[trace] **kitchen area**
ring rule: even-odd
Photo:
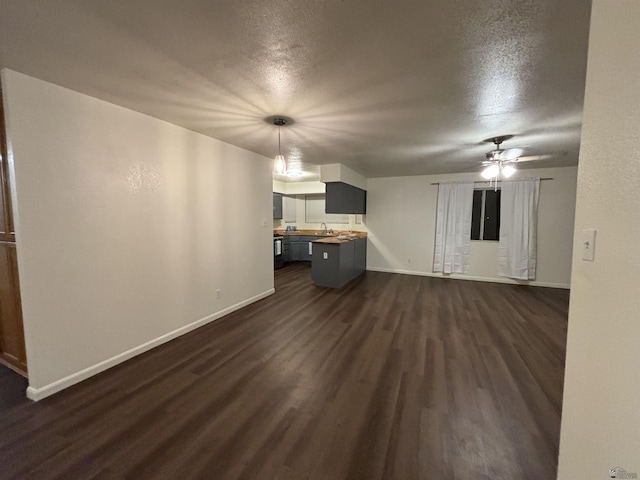
[[[314,185],[306,187],[311,193],[293,195],[273,192],[274,245],[274,269],[284,268],[292,262],[311,262],[311,278],[315,285],[325,287],[340,288],[366,271],[367,232],[363,217],[366,213],[366,191],[343,182],[330,182],[325,184],[318,182],[322,187]],[[324,193],[317,191],[324,186]]]

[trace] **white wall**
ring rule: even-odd
[[[276,192],[289,195],[293,195],[316,194],[325,193],[325,184],[319,181],[297,182],[284,182],[273,180],[273,191]]]
[[[640,4],[637,0],[593,0],[579,170],[572,279],[558,478],[562,480],[608,478],[609,468],[621,467],[640,476],[640,254],[638,249],[640,233]],[[581,260],[581,231],[590,228],[597,229],[595,262]]]
[[[367,179],[360,174],[341,164],[329,164],[320,166],[320,180],[325,183],[334,182],[341,182],[349,184],[362,189],[366,191],[367,185]]]
[[[378,178],[368,179],[367,227],[369,238],[367,268],[373,270],[424,275],[442,276],[433,272],[433,256],[435,240],[436,210],[438,186],[431,183],[448,181],[481,180],[479,174],[463,174]],[[515,177],[550,177],[554,179],[541,182],[538,219],[538,259],[536,280],[531,282],[519,282],[498,276],[498,242],[488,242],[472,241],[469,273],[464,275],[452,275],[450,277],[569,288],[570,282],[571,259],[575,203],[576,167],[520,170]]]
[[[17,245],[29,374],[29,396],[38,399],[243,305],[273,292],[272,218],[271,195],[271,160],[176,126],[12,71],[2,70],[9,139],[15,171]],[[221,299],[216,298],[216,289],[221,289]]]

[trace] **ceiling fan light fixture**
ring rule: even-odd
[[[497,164],[494,164],[490,165],[481,172],[482,177],[488,180],[497,177],[500,172],[500,168]]]
[[[510,165],[506,165],[502,167],[501,172],[502,176],[505,178],[510,178],[517,170],[517,169]]]

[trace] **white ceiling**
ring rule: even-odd
[[[282,130],[283,153],[308,165],[341,163],[369,177],[474,171],[492,146],[481,141],[495,135],[514,134],[502,147],[527,146],[525,154],[567,152],[550,159],[521,164],[522,168],[577,165],[581,122],[591,1],[581,0],[199,0],[116,0],[102,1],[0,0],[0,65],[151,115],[272,158],[277,152],[277,129],[263,120],[278,113],[296,121]]]

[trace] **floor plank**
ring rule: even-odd
[[[24,398],[25,381],[0,366],[0,477],[4,479],[149,479],[164,478],[234,480],[264,479],[355,480],[398,479],[554,479],[557,465],[569,291],[369,272],[339,290],[312,286],[309,265],[293,264],[275,272],[276,294],[35,404]]]

